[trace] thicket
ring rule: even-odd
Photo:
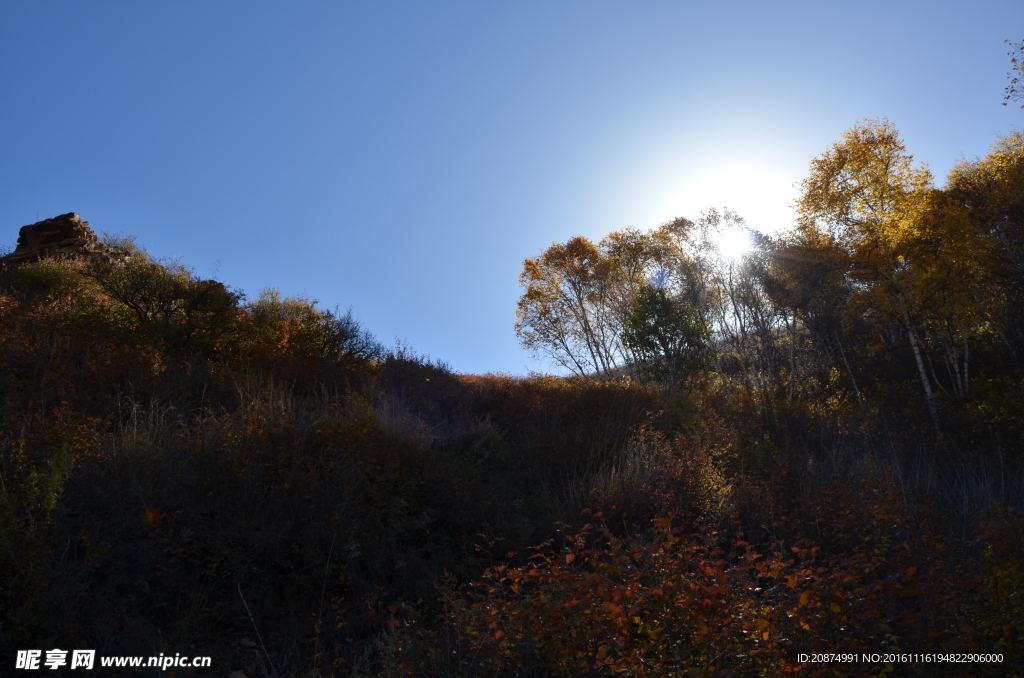
[[[254,299],[114,238],[119,265],[54,259],[0,271],[0,642],[7,662],[18,648],[94,648],[102,655],[213,655],[211,675],[302,676],[1024,675],[1024,471],[1019,270],[1024,151],[1012,135],[983,160],[961,166],[944,189],[906,184],[888,222],[822,222],[810,202],[800,229],[782,238],[760,238],[745,258],[722,258],[709,235],[737,220],[714,212],[645,234],[627,230],[595,245],[580,237],[527,262],[518,329],[523,340],[580,372],[575,377],[462,375],[401,345],[387,350],[349,314],[265,290]],[[1002,653],[1000,664],[811,664],[797,662],[799,652]]]

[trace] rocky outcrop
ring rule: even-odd
[[[113,263],[117,261],[116,253],[110,248],[100,242],[95,233],[77,213],[70,213],[21,227],[19,232],[18,243],[14,252],[0,258],[0,266],[11,266],[33,262],[49,257],[85,258]]]

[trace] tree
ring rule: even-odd
[[[286,350],[302,353],[334,362],[382,360],[386,353],[384,346],[353,316],[351,308],[344,314],[319,308],[316,300],[303,297],[283,297],[277,289],[269,288],[261,291],[255,301],[247,305],[242,336],[251,346],[260,346],[263,353],[280,353]]]
[[[790,400],[794,391],[798,364],[796,356],[800,333],[808,334],[818,356],[816,370],[819,376],[838,364],[848,376],[860,402],[862,397],[846,352],[846,327],[844,321],[853,288],[850,279],[850,255],[827,233],[804,228],[772,242],[762,280],[764,288],[777,307],[783,310],[789,336],[790,364]],[[797,322],[804,328],[798,333]]]
[[[721,374],[740,372],[746,388],[752,393],[766,393],[771,390],[780,367],[779,334],[784,319],[763,286],[767,237],[748,228],[740,216],[729,211],[705,210],[700,219],[705,237],[721,241],[722,236],[733,237],[741,233],[757,242],[757,246],[739,258],[720,251],[720,245],[708,243],[715,255],[705,258],[709,305],[709,324],[713,329],[718,347],[718,369]],[[763,415],[768,412],[768,399],[758,397]]]
[[[1024,60],[1024,41],[1012,43],[1007,39],[1005,42],[1015,48],[1007,53],[1011,58],[1012,69],[1008,76],[1010,79],[1010,84],[1005,88],[1004,107],[1011,101],[1024,101]],[[1021,75],[1015,75],[1013,71],[1017,71]],[[1024,109],[1024,104],[1020,107]]]
[[[712,232],[720,223],[737,217],[729,212],[723,215],[714,210],[708,210],[695,222],[685,218],[678,218],[661,225],[651,235],[657,243],[659,255],[657,276],[662,279],[661,284],[675,297],[689,304],[707,324],[710,320],[715,300],[715,291],[712,283],[714,276],[714,247],[710,237]]]
[[[900,326],[908,339],[931,416],[937,426],[939,421],[934,402],[933,380],[928,373],[921,325],[915,312],[923,308],[922,286],[914,278],[927,267],[923,259],[934,253],[921,232],[928,222],[922,218],[932,184],[931,174],[926,167],[915,167],[895,127],[886,120],[867,120],[844,133],[843,140],[811,162],[811,175],[801,183],[802,194],[797,203],[798,228],[805,231],[828,233],[834,241],[849,253],[852,265],[850,275],[858,291],[854,301],[859,302],[861,311]]]
[[[582,376],[592,373],[607,373],[616,363],[618,356],[615,336],[609,331],[607,314],[602,312],[602,307],[607,307],[605,293],[609,276],[607,264],[594,244],[584,236],[576,236],[563,245],[555,243],[538,258],[526,260],[518,281],[526,289],[517,306],[516,333],[522,343],[536,354],[549,356],[558,364]]]
[[[545,356],[580,376],[596,375],[607,376],[628,357],[621,341],[622,321],[629,311],[634,297],[661,256],[660,243],[650,235],[627,229],[609,235],[596,245],[584,236],[574,237],[564,244],[554,243],[538,257],[526,260],[518,281],[525,289],[517,305],[516,333],[523,345],[538,355]]]
[[[102,261],[91,262],[85,269],[85,275],[95,281],[107,295],[127,308],[134,317],[136,327],[143,331],[154,332],[174,348],[194,347],[200,344],[210,345],[233,328],[238,312],[238,304],[243,295],[231,290],[219,281],[198,279],[190,269],[174,261],[152,259],[144,252],[134,247],[130,239],[124,239],[120,250],[129,254],[115,265]]]
[[[669,297],[664,289],[645,285],[637,294],[631,312],[624,321],[623,343],[632,353],[638,376],[643,380],[665,384],[671,389],[678,388],[684,377],[704,364],[708,353],[708,343],[711,337],[709,328],[690,305]]]
[[[962,162],[951,171],[946,191],[953,201],[965,210],[969,229],[981,238],[987,251],[988,261],[984,268],[985,282],[990,288],[985,293],[986,318],[999,333],[1015,361],[1024,357],[1024,132],[1015,131],[997,140],[985,159]]]
[[[646,233],[630,227],[621,231],[614,232],[603,238],[598,247],[607,262],[610,277],[608,290],[613,314],[617,317],[619,322],[630,313],[633,302],[639,290],[647,284],[648,278],[654,268],[661,268],[665,260],[666,244],[651,233]]]

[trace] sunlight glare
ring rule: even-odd
[[[730,261],[734,261],[743,257],[748,251],[752,249],[752,242],[749,234],[746,230],[738,228],[733,228],[722,231],[713,237],[713,241],[723,259]]]
[[[801,177],[789,167],[774,170],[765,163],[754,161],[713,164],[702,158],[691,164],[666,162],[654,165],[655,170],[637,174],[643,177],[643,183],[637,181],[633,190],[627,192],[629,213],[628,222],[635,224],[647,223],[655,225],[682,215],[695,221],[702,211],[710,207],[733,210],[753,229],[770,234],[787,230],[793,222],[794,216],[790,206],[797,197],[794,185]]]

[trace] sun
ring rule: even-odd
[[[704,163],[699,159],[689,163],[666,161],[643,173],[638,173],[638,181],[642,180],[642,186],[634,191],[632,202],[636,207],[629,220],[633,223],[661,223],[680,216],[695,220],[708,208],[727,209],[739,215],[752,230],[768,234],[780,233],[791,229],[795,216],[791,206],[798,197],[795,185],[801,178],[799,172],[787,166],[776,168],[767,160],[727,161]],[[724,239],[742,246],[748,239],[731,235]]]
[[[727,261],[736,261],[740,259],[753,248],[753,244],[749,233],[746,229],[733,227],[723,230],[712,237],[712,241],[716,247],[721,257]]]

